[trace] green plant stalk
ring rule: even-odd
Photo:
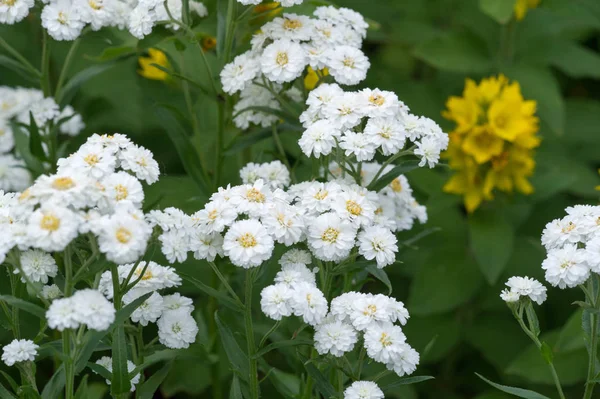
[[[225,101],[218,101],[218,112],[217,131],[216,146],[215,163],[214,188],[215,192],[217,190],[220,184],[222,168],[223,154],[223,147],[226,118],[225,113]]]
[[[228,282],[224,275],[221,273],[217,266],[214,262],[208,262],[215,273],[221,282],[225,287],[226,289],[236,302],[243,307],[245,306],[241,301],[240,299]]]
[[[218,336],[218,331],[215,320],[214,315],[217,308],[217,302],[215,297],[210,296],[207,311],[208,328],[211,341],[211,351],[217,352],[216,344]],[[211,365],[211,373],[212,385],[211,383],[212,397],[215,399],[222,399],[223,395],[221,383],[221,376],[219,363],[216,362]],[[218,289],[218,278],[217,274],[213,274],[211,280],[211,287],[217,289]]]
[[[63,64],[56,87],[55,92],[55,97],[57,102],[60,102],[62,98],[61,90],[64,84],[68,70],[81,41],[81,36],[72,43]]]
[[[63,342],[63,351],[66,357],[66,361],[64,362],[65,372],[65,399],[72,399],[74,394],[74,367],[71,346],[72,331],[69,329],[65,329],[62,334]],[[64,256],[65,282],[64,291],[65,297],[71,296],[72,292],[72,280],[73,272],[71,252],[71,247],[67,246],[64,251]]]
[[[41,72],[36,68],[24,57],[15,49],[11,46],[0,36],[0,46],[2,47],[26,68],[30,70],[37,78],[41,77]]]
[[[272,128],[272,132],[274,141],[279,152],[283,162],[286,166],[292,175],[292,181],[295,182],[295,178],[293,174],[293,171],[290,165],[284,149],[283,145],[279,136],[276,123],[273,123]]]
[[[245,328],[249,365],[249,377],[250,399],[259,399],[259,388],[257,364],[257,359],[255,358],[256,348],[254,336],[252,317],[252,298],[253,288],[254,270],[250,269],[246,272],[245,295]]]
[[[595,381],[594,383],[596,372],[595,367],[597,358],[598,338],[598,317],[596,312],[590,312],[591,333],[590,350],[588,354],[589,358],[588,367],[588,372],[586,380],[585,391],[583,397],[585,399],[591,399],[594,391]],[[600,287],[595,293],[593,282],[596,276],[592,276],[589,280],[588,295],[586,298],[586,302],[595,309],[598,310],[598,306],[600,303],[599,297],[600,291]]]
[[[43,30],[42,44],[43,48],[42,48],[41,73],[40,82],[41,88],[45,97],[51,96],[50,78],[49,73],[50,56],[49,39],[46,30]]]
[[[20,317],[20,311],[18,307],[14,306],[13,305],[11,315],[12,315],[11,322],[14,328],[14,334],[17,339],[21,338],[19,321]],[[18,297],[17,292],[17,286],[19,282],[18,276],[11,272],[10,275],[11,293],[13,297]]]

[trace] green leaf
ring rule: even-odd
[[[64,365],[61,365],[55,372],[49,381],[45,385],[41,395],[43,399],[54,399],[62,397],[63,393],[63,389],[65,385],[65,374]]]
[[[315,386],[318,391],[326,398],[337,397],[337,392],[326,377],[322,374],[320,370],[315,367],[312,363],[303,364],[308,374],[312,377],[315,382]]]
[[[129,392],[131,387],[127,364],[128,357],[127,352],[127,338],[125,333],[124,324],[119,324],[114,330],[112,336],[112,368],[111,389],[111,393],[115,396]]]
[[[15,297],[8,295],[0,295],[0,300],[3,301],[12,306],[14,306],[31,314],[41,319],[45,320],[45,310],[39,306],[34,304]]]
[[[533,304],[530,300],[525,307],[526,316],[530,330],[535,336],[539,336],[540,332],[539,321],[537,317],[536,313],[533,307]]]
[[[141,386],[137,388],[137,399],[152,399],[155,393],[159,388],[173,366],[173,362],[168,362],[160,369],[150,376]]]
[[[289,347],[307,345],[313,345],[315,341],[306,339],[294,339],[292,340],[278,341],[271,344],[263,348],[257,352],[254,356],[254,358],[259,358],[263,356],[267,353],[278,348]]]
[[[13,399],[17,399],[17,397],[12,393],[5,388],[4,385],[0,384],[0,397],[8,399],[15,398]]]
[[[29,114],[30,120],[28,128],[29,130],[29,150],[31,154],[35,156],[38,160],[42,161],[46,161],[48,160],[45,152],[42,146],[42,139],[40,135],[38,127],[33,116],[32,112],[30,110]]]
[[[419,160],[410,160],[397,165],[391,170],[378,178],[378,180],[373,182],[373,181],[368,185],[367,189],[371,191],[378,191],[384,188],[400,175],[407,173],[419,167]]]
[[[0,371],[0,372],[5,378],[9,384],[12,390],[16,392],[18,390],[18,386],[19,386],[16,382],[10,375],[5,372],[1,370]]]
[[[98,374],[105,379],[110,381],[112,379],[113,375],[108,369],[101,365],[97,363],[87,362],[87,367],[91,369],[93,371]]]
[[[524,389],[502,385],[493,382],[489,380],[477,373],[475,373],[478,377],[490,385],[501,391],[508,393],[521,398],[528,399],[551,399],[547,397],[536,392]]]
[[[247,380],[249,373],[249,363],[247,354],[241,349],[234,337],[232,332],[228,326],[223,323],[218,315],[218,312],[215,312],[215,319],[223,347],[231,364],[232,369],[238,374],[240,378]]]
[[[59,93],[56,96],[56,100],[59,105],[63,106],[72,102],[72,100],[82,85],[91,79],[110,69],[117,64],[117,59],[100,64],[93,65],[80,71],[70,78]]]
[[[554,355],[552,349],[546,342],[542,342],[542,345],[540,349],[542,355],[548,364],[552,364]]]
[[[137,54],[137,48],[130,46],[115,46],[113,47],[109,47],[104,49],[100,55],[95,57],[85,57],[91,60],[97,62],[105,62],[128,57]]]
[[[213,95],[211,95],[208,89],[201,84],[197,82],[190,78],[173,71],[161,65],[154,63],[150,65],[170,75],[171,76],[190,83],[197,88],[211,99],[217,101],[217,98]]]
[[[75,371],[77,374],[83,370],[102,339],[107,335],[118,325],[122,325],[139,306],[148,298],[152,295],[152,293],[148,293],[136,299],[118,311],[115,316],[115,320],[110,329],[103,331],[88,331],[83,340],[84,344],[75,363]]]
[[[410,376],[408,377],[403,377],[396,379],[396,381],[385,386],[381,388],[384,392],[389,391],[398,387],[405,385],[409,385],[418,383],[429,380],[436,379],[432,376]]]
[[[515,238],[515,233],[513,227],[509,222],[498,210],[492,209],[480,209],[468,218],[470,242],[470,247],[477,261],[479,267],[489,284],[495,284],[505,268],[512,254]]]
[[[182,350],[167,349],[158,351],[144,358],[144,362],[140,365],[136,366],[133,371],[129,372],[130,379],[147,368],[154,364],[167,360],[173,360],[179,357],[194,357],[193,353],[188,350]]]
[[[293,398],[298,397],[300,392],[301,382],[300,378],[296,374],[287,373],[275,368],[274,367],[269,375],[269,377],[272,383],[277,390],[283,397],[288,398]]]
[[[174,145],[186,171],[193,179],[201,191],[205,194],[209,193],[208,186],[203,175],[203,171],[201,163],[188,134],[181,121],[186,120],[175,107],[167,104],[157,104],[155,109],[159,119]]]
[[[371,264],[367,266],[366,270],[372,275],[379,280],[385,284],[388,289],[388,295],[392,295],[392,285],[386,272],[382,269],[378,268],[376,264]]]
[[[492,67],[491,57],[487,52],[485,44],[479,39],[473,35],[463,32],[453,32],[445,35],[438,36],[426,41],[421,42],[413,51],[414,56],[435,67],[442,70],[464,73],[488,73]]]
[[[512,17],[516,0],[479,0],[479,6],[482,12],[486,14],[501,24],[506,24]]]
[[[217,299],[225,306],[235,311],[242,312],[243,308],[225,292],[219,291],[205,284],[201,281],[185,273],[179,272],[178,274],[186,281],[191,283],[207,295],[213,297]]]
[[[243,399],[240,382],[238,376],[234,374],[232,384],[230,390],[229,398],[232,399]]]
[[[2,66],[12,70],[17,73],[24,78],[28,80],[33,83],[39,83],[39,77],[35,74],[29,69],[25,67],[20,63],[4,55],[0,55],[0,66]]]
[[[224,152],[224,156],[234,155],[251,146],[265,139],[272,137],[272,127],[262,128],[253,130],[245,131],[238,135],[232,142],[228,144]],[[286,123],[284,123],[278,126],[279,134],[284,133],[287,131],[303,131],[303,129],[297,126]]]
[[[89,375],[87,374],[82,378],[78,388],[76,390],[74,399],[87,399],[89,396],[88,381]]]
[[[39,175],[45,173],[44,167],[41,161],[31,154],[29,147],[29,141],[30,143],[29,135],[23,131],[23,126],[13,121],[11,124],[15,142],[16,151],[24,161],[28,169],[32,171],[35,175]]]

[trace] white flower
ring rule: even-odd
[[[340,136],[341,132],[337,129],[327,120],[320,120],[309,126],[304,132],[298,143],[300,146],[304,154],[309,157],[313,156],[319,159],[321,155],[329,155],[336,144],[335,139]]]
[[[130,202],[135,208],[140,208],[144,198],[144,194],[142,185],[137,179],[126,172],[117,172],[103,179],[101,183],[105,190],[105,195],[113,206],[120,202]]]
[[[231,199],[232,205],[236,206],[236,211],[239,213],[246,213],[252,217],[261,217],[267,209],[266,205],[268,204],[272,197],[272,192],[262,179],[259,179],[251,185],[250,184],[238,186],[235,189],[235,194]]]
[[[324,108],[323,113],[329,122],[340,129],[351,129],[359,125],[363,116],[362,109],[362,105],[358,99],[359,99],[355,93],[347,92],[333,98]]]
[[[343,220],[338,216],[332,213],[326,213],[316,218],[310,224],[307,238],[310,249],[317,258],[326,261],[340,261],[348,256],[355,243],[356,231],[354,227],[348,222]]]
[[[106,299],[99,291],[91,289],[78,290],[72,297],[65,299],[72,301],[76,319],[80,324],[84,324],[91,329],[101,331],[107,330],[114,321],[116,311],[113,304]]]
[[[576,248],[578,246],[571,244],[567,244],[563,248],[550,250],[542,264],[542,269],[546,270],[545,275],[546,280],[553,286],[557,286],[562,289],[566,287],[572,288],[585,282],[588,278],[590,274],[590,269],[587,263],[587,258],[585,250]]]
[[[163,296],[163,305],[164,311],[173,311],[183,309],[191,314],[194,309],[193,302],[191,299],[184,296],[181,296],[178,292],[171,295]]]
[[[111,3],[107,0],[75,0],[77,9],[79,10],[82,20],[91,25],[93,30],[97,31],[104,26],[110,25],[113,14],[111,7]]]
[[[160,172],[158,164],[150,151],[143,147],[134,145],[129,145],[119,154],[120,166],[122,169],[130,171],[135,175],[137,179],[142,180],[149,184],[152,184],[158,181]]]
[[[68,171],[67,173],[61,173],[54,175],[43,175],[39,177],[31,188],[31,195],[38,198],[42,201],[53,200],[51,201],[62,206],[72,206],[76,208],[81,208],[86,207],[89,203],[89,191],[91,183],[89,179],[83,175]]]
[[[51,303],[46,313],[46,317],[48,325],[51,329],[55,329],[61,331],[65,329],[73,329],[78,327],[80,323],[75,310],[75,304],[72,299],[72,297],[67,297],[69,298],[56,299]]]
[[[22,253],[20,259],[20,263],[23,274],[25,275],[30,282],[40,282],[46,284],[49,277],[55,277],[58,271],[58,269],[55,259],[49,254],[39,250],[29,250]],[[19,270],[15,268],[14,273],[19,275]],[[22,282],[26,282],[25,277],[21,277]]]
[[[103,356],[95,362],[97,364],[103,367],[107,370],[112,374],[112,358],[107,356]],[[135,386],[139,383],[140,379],[140,372],[131,379],[131,387],[129,391],[134,392],[136,388]],[[130,373],[134,371],[136,367],[134,363],[127,359],[127,371]],[[106,381],[107,385],[111,385],[111,381],[107,379]]]
[[[26,168],[25,164],[22,160],[18,159],[12,154],[11,153],[0,155],[0,189],[8,191],[21,191],[27,188],[31,183],[31,174]]]
[[[322,183],[316,182],[311,184],[300,193],[301,197],[301,206],[306,209],[307,212],[316,213],[326,212],[330,210],[335,199],[341,192],[341,188],[336,182]]]
[[[330,73],[337,82],[347,85],[356,85],[366,78],[367,71],[370,66],[370,62],[363,52],[357,48],[351,46],[341,45],[329,51],[327,63]]]
[[[50,203],[45,203],[41,208],[33,212],[29,219],[27,230],[27,235],[31,245],[46,251],[62,251],[78,235],[79,219],[75,213],[64,207]]]
[[[357,300],[365,295],[361,293],[355,292],[347,292],[335,298],[331,301],[331,309],[330,314],[334,316],[337,320],[349,322],[351,314],[354,312],[354,304]]]
[[[146,6],[142,4],[138,4],[129,14],[128,23],[127,27],[129,31],[134,37],[138,39],[142,39],[151,33],[154,25],[154,11],[150,11]]]
[[[395,154],[405,146],[405,136],[402,127],[395,118],[370,118],[364,130],[364,133],[375,146],[381,148],[382,153],[387,156]]]
[[[161,318],[157,321],[159,340],[165,346],[172,349],[177,349],[188,348],[190,344],[194,342],[199,329],[194,319],[187,311],[187,309],[180,309],[178,310],[164,312]]]
[[[34,6],[34,0],[15,0],[9,2],[5,1],[0,2],[0,23],[5,24],[11,25],[15,23],[19,22],[25,18],[29,13],[29,9]]]
[[[312,20],[308,17],[295,14],[291,14],[285,13],[282,18],[276,18],[261,28],[269,36],[275,39],[285,39],[293,42],[310,40],[313,32],[313,25]]]
[[[5,153],[11,151],[13,148],[15,143],[14,140],[14,135],[11,127],[7,120],[0,118],[0,153]],[[1,103],[0,106],[1,108]]]
[[[364,113],[372,118],[387,118],[396,116],[396,114],[406,107],[399,101],[397,96],[395,93],[387,91],[382,91],[378,89],[371,90],[367,88],[360,91],[359,93],[365,108]]]
[[[286,284],[276,284],[265,287],[261,292],[261,308],[264,314],[268,317],[275,320],[281,320],[282,317],[292,315],[292,310],[290,302],[293,292]]]
[[[152,261],[148,262],[142,261],[137,266],[133,272],[130,283],[137,282],[134,288],[139,289],[138,293],[143,291],[146,293],[167,288],[178,287],[182,282],[181,278],[176,273],[174,268],[162,266]],[[102,274],[99,284],[99,290],[109,298],[113,298],[113,286],[112,277],[110,271],[107,271]],[[128,277],[135,264],[127,264],[118,266],[119,282],[122,283]],[[129,302],[140,296],[130,295],[128,301]]]
[[[347,130],[341,138],[340,147],[345,150],[345,155],[348,156],[354,155],[357,161],[359,162],[372,160],[375,154],[376,148],[376,144],[371,139],[371,137],[361,133],[357,133]]]
[[[391,318],[391,314],[389,304],[389,298],[383,295],[375,295],[367,294],[359,296],[352,304],[352,310],[349,315],[353,326],[358,330],[362,331],[374,325],[389,322]]]
[[[508,303],[511,303],[518,302],[520,298],[520,296],[517,292],[507,289],[503,289],[500,295],[501,299]]]
[[[266,47],[261,57],[261,70],[265,77],[271,81],[278,83],[282,83],[289,82],[299,77],[302,73],[307,63],[307,58],[302,48],[298,43],[283,39],[277,40]]]
[[[56,284],[51,284],[53,285],[47,285],[43,286],[41,291],[39,295],[39,297],[52,301],[57,298],[59,298],[62,294],[61,290],[60,289]]]
[[[226,228],[224,227],[231,225],[238,215],[237,212],[231,204],[223,200],[217,199],[206,204],[204,208],[192,215],[192,219],[200,225],[203,233],[208,234],[216,232],[220,233]]]
[[[277,273],[274,279],[275,282],[284,284],[291,288],[300,282],[305,282],[316,286],[316,281],[315,274],[310,270],[303,264],[297,264],[289,264],[282,267],[282,270]]]
[[[600,273],[600,236],[598,236],[589,241],[586,246],[586,252],[587,262],[591,270],[596,273]]]
[[[93,144],[85,144],[75,153],[67,158],[60,159],[58,162],[59,169],[57,175],[70,175],[81,174],[96,179],[100,179],[111,174],[115,171],[116,163],[116,158],[112,152],[108,151],[99,143]]]
[[[54,122],[57,122],[63,119],[69,118],[60,124],[59,129],[62,134],[68,135],[73,137],[78,135],[85,127],[85,123],[84,123],[81,115],[76,113],[72,106],[68,105],[63,108],[60,114]]]
[[[170,264],[177,262],[182,263],[187,259],[187,253],[189,250],[189,238],[187,230],[171,230],[161,234],[158,239],[161,243],[161,251]]]
[[[328,307],[327,301],[323,293],[314,285],[305,282],[301,282],[294,286],[292,296],[290,300],[294,315],[303,317],[304,322],[314,326],[320,323],[325,317],[327,315]]]
[[[133,262],[143,255],[146,249],[149,238],[152,232],[152,228],[145,222],[141,212],[124,208],[120,208],[112,215],[106,216],[98,220],[98,243],[101,252],[105,254],[108,259],[116,263],[120,263]]]
[[[297,207],[284,204],[278,204],[268,211],[261,219],[266,229],[277,242],[289,246],[298,243],[304,239],[305,224],[303,216]]]
[[[221,72],[220,76],[224,91],[229,94],[233,94],[246,88],[259,74],[261,65],[259,59],[254,56],[251,52],[247,52],[238,56],[230,63],[226,65]]]
[[[546,292],[546,288],[538,281],[532,278],[526,277],[520,277],[514,276],[509,278],[506,284],[510,289],[510,291],[514,292],[520,296],[527,296],[533,301],[540,305],[546,300],[547,296]]]
[[[351,223],[356,227],[362,226],[364,227],[372,224],[376,207],[367,197],[356,191],[345,191],[335,197],[332,207],[333,211],[343,220]]]
[[[282,255],[278,263],[284,268],[288,266],[297,265],[307,265],[312,263],[312,258],[309,251],[303,250],[294,248],[289,250]]]
[[[205,259],[210,262],[214,261],[217,255],[223,257],[223,237],[218,233],[206,234],[199,230],[196,230],[190,240],[190,250],[194,252],[194,258],[200,260]]]
[[[388,363],[387,368],[394,371],[397,375],[401,377],[405,375],[410,375],[415,371],[418,364],[420,360],[420,356],[418,352],[411,347],[406,343],[403,344],[403,349],[400,354],[397,355],[393,363]]]
[[[37,349],[40,347],[33,342],[33,341],[25,339],[14,339],[11,343],[3,347],[2,361],[8,366],[12,366],[16,363],[28,361],[34,361],[37,354]]]
[[[358,235],[359,252],[365,259],[370,260],[376,259],[377,265],[378,268],[382,268],[395,262],[396,251],[398,253],[397,240],[394,234],[388,229],[378,226],[373,226],[366,229]]]
[[[318,353],[322,355],[330,353],[334,356],[339,357],[352,350],[358,339],[355,329],[350,325],[335,319],[327,317],[324,322],[316,326],[314,335],[315,347]]]
[[[369,381],[356,381],[349,387],[344,391],[344,399],[383,399],[384,395],[381,389],[377,385],[376,383]]]
[[[426,163],[432,169],[439,161],[440,154],[442,150],[439,140],[434,137],[428,137],[421,138],[421,141],[416,142],[417,147],[418,148],[414,150],[414,154],[421,157],[421,160],[419,164],[420,167],[425,166]]]
[[[401,327],[388,323],[372,324],[365,330],[364,339],[364,344],[369,357],[378,362],[386,364],[393,363],[397,355],[401,353],[404,349],[403,345],[406,341],[406,337],[402,331]]]
[[[234,265],[245,268],[257,267],[271,257],[274,247],[274,242],[263,225],[257,220],[250,219],[234,222],[224,237],[223,248],[225,256],[228,256]]]
[[[240,3],[244,5],[257,5],[261,3],[263,1],[261,0],[236,0]]]
[[[578,218],[572,216],[568,216],[562,219],[556,219],[546,225],[543,231],[541,240],[546,249],[550,250],[555,248],[559,248],[566,244],[576,244],[583,240],[583,227],[579,222]]]
[[[76,8],[70,0],[59,0],[55,2],[51,2],[43,8],[41,15],[42,26],[47,30],[49,35],[54,39],[60,41],[65,40],[70,41],[79,37],[85,24],[81,19]]]
[[[131,315],[131,321],[138,323],[145,327],[149,323],[153,323],[157,321],[161,316],[163,312],[164,304],[163,297],[159,294],[157,292],[153,292],[151,296],[148,298],[137,308],[134,311]]]
[[[55,119],[60,114],[58,105],[53,98],[48,97],[39,99],[33,102],[28,109],[19,115],[18,120],[23,123],[29,125],[30,121],[30,112],[36,124],[41,129],[47,122]]]

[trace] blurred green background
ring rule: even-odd
[[[364,48],[372,63],[367,80],[361,85],[395,91],[414,113],[431,117],[448,132],[454,127],[440,116],[448,96],[461,94],[465,78],[477,79],[502,72],[521,83],[524,98],[537,100],[543,141],[536,154],[537,170],[532,182],[536,190],[532,196],[499,197],[492,203],[483,205],[473,216],[467,216],[458,197],[441,192],[450,172],[446,168],[416,170],[407,175],[418,197],[428,208],[430,219],[427,225],[401,235],[407,239],[425,228],[437,227],[441,229],[410,247],[403,247],[399,258],[404,264],[387,268],[397,298],[405,302],[412,316],[405,330],[410,343],[421,352],[435,338],[416,375],[433,375],[437,379],[397,390],[394,398],[460,398],[499,399],[509,397],[492,389],[474,376],[476,371],[497,382],[531,389],[555,398],[551,377],[540,355],[520,329],[498,296],[505,280],[512,275],[527,275],[544,281],[541,266],[545,253],[539,242],[544,224],[563,215],[565,206],[581,203],[597,203],[600,159],[600,2],[596,0],[544,0],[521,21],[502,25],[485,11],[486,0],[338,0],[336,4],[357,10],[373,23]],[[72,103],[87,124],[86,133],[72,143],[73,149],[93,132],[121,132],[153,151],[164,173],[159,183],[149,188],[149,201],[194,212],[207,198],[185,174],[174,147],[155,112],[154,103],[169,103],[184,110],[183,98],[177,84],[146,80],[138,75],[136,55],[108,62],[110,67],[84,84]],[[582,296],[578,290],[549,289],[549,300],[538,310],[544,339],[553,347],[557,369],[568,398],[581,396],[588,362],[580,327],[580,315],[571,303]],[[184,48],[159,31],[139,43],[122,32],[105,30],[88,34],[83,40],[70,74],[100,62],[99,57],[107,47],[134,46],[141,55],[146,48],[155,46],[167,52],[173,64],[187,65],[187,74],[198,81],[207,80],[196,49]],[[198,361],[178,360],[163,387],[165,397],[209,397],[207,366]],[[13,27],[0,26],[0,35],[37,65],[41,52],[41,33],[38,20],[31,18]],[[273,159],[276,151],[269,139],[252,147],[252,154],[234,145],[227,153],[224,181],[238,183],[237,173],[246,156],[257,162]],[[202,151],[206,164],[213,164],[216,107],[212,101],[202,99],[196,104],[203,136],[195,145]],[[53,43],[51,72],[57,76],[69,45],[65,43]],[[0,85],[35,86],[0,65]],[[201,22],[197,30],[215,36],[214,2],[205,2],[212,16]],[[289,134],[282,138],[289,157],[298,157],[297,135]],[[194,261],[180,266],[192,275],[203,276],[206,269]],[[188,286],[186,292],[196,298],[200,308],[207,299]],[[282,394],[265,387],[275,398]],[[198,344],[193,350],[203,352]],[[236,133],[230,130],[228,140]],[[211,63],[216,58],[209,52]]]

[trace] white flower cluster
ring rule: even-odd
[[[97,364],[103,367],[112,374],[112,357],[104,356],[96,361],[96,365]],[[130,392],[134,392],[137,384],[139,383],[141,376],[138,372],[131,380],[131,385]],[[127,369],[130,374],[136,367],[134,363],[127,359]],[[106,381],[107,385],[111,385],[111,381],[107,379]]]
[[[131,315],[131,321],[146,327],[149,323],[156,323],[158,327],[159,340],[165,346],[176,349],[186,348],[195,341],[198,330],[197,325],[192,315],[194,308],[192,300],[177,293],[163,296],[157,291],[180,286],[182,282],[179,276],[172,267],[161,266],[154,262],[141,262],[137,264],[118,265],[119,284],[123,284],[127,278],[131,276],[130,283],[137,282],[123,297],[123,303],[126,305],[145,294],[152,293]],[[111,272],[107,271],[102,274],[99,284],[99,290],[109,298],[113,297],[113,284]]]
[[[354,85],[365,79],[370,63],[360,48],[365,37],[368,25],[360,14],[347,8],[337,8],[330,6],[316,8],[313,18],[307,16],[292,14],[285,14],[264,25],[252,38],[252,49],[238,56],[221,71],[221,79],[224,91],[230,94],[249,89],[253,80],[261,82],[263,77],[270,82],[280,84],[293,81],[301,76],[308,65],[315,70],[327,68],[332,77],[341,84]]]
[[[272,162],[260,164],[250,163],[244,166],[240,171],[240,177],[242,180],[243,184],[254,184],[259,179],[261,179],[267,183],[273,190],[278,188],[282,189],[290,185],[291,180],[290,177],[290,173],[286,167],[279,161],[272,161]]]
[[[552,285],[563,289],[567,287],[571,288],[585,283],[589,277],[591,272],[600,273],[600,206],[581,205],[566,208],[567,215],[561,219],[557,219],[547,224],[542,234],[542,243],[547,251],[547,256],[541,265],[545,272],[545,278]]]
[[[501,292],[500,296],[505,302],[509,303],[518,302],[521,297],[528,297],[533,301],[540,305],[545,301],[547,297],[546,288],[538,281],[532,278],[526,277],[520,277],[514,276],[509,278],[506,284],[510,289],[505,289]]]
[[[0,197],[0,223],[3,227],[0,233],[0,261],[15,246],[24,251],[30,248],[35,248],[50,252],[64,250],[79,234],[92,233],[97,237],[100,251],[105,254],[108,260],[118,263],[135,261],[144,253],[152,231],[151,226],[145,222],[141,208],[144,197],[141,179],[150,184],[158,180],[158,165],[149,151],[132,143],[126,136],[116,134],[112,136],[93,135],[78,151],[66,158],[59,160],[57,174],[40,176],[33,185],[21,193],[5,194]]]
[[[33,117],[41,135],[49,135],[51,123],[62,135],[77,136],[85,126],[80,115],[76,113],[71,106],[66,106],[61,111],[53,98],[45,98],[40,90],[35,89],[15,88],[0,86],[0,189],[7,191],[20,191],[31,185],[31,176],[23,161],[12,152],[15,146],[15,139],[12,124],[14,122],[30,125],[30,112]],[[0,11],[3,5],[0,1]]]
[[[2,361],[8,366],[12,366],[17,363],[28,361],[34,361],[37,354],[37,349],[40,347],[31,340],[21,339],[14,339],[11,343],[3,347],[3,353],[1,357]]]
[[[65,329],[73,329],[77,328],[81,325],[85,325],[90,329],[102,331],[107,330],[114,321],[116,312],[112,303],[107,300],[105,296],[97,290],[89,289],[83,289],[76,292],[71,296],[66,298],[56,299],[52,302],[46,313],[47,322],[49,327],[61,331]]]
[[[233,121],[236,126],[241,129],[246,129],[252,124],[267,127],[279,121],[279,116],[269,113],[260,111],[257,107],[264,107],[276,110],[281,110],[281,105],[272,91],[260,84],[254,83],[241,92],[239,99],[234,106],[233,112],[234,116]],[[295,86],[284,90],[283,86],[278,84],[273,84],[271,89],[283,97],[284,99],[299,103],[303,101],[302,93]]]
[[[299,119],[306,129],[298,143],[305,155],[317,157],[332,154],[333,149],[338,147],[345,151],[345,156],[352,156],[359,162],[372,160],[378,150],[385,156],[395,155],[406,147],[409,141],[414,145],[408,148],[421,158],[420,166],[434,167],[439,161],[440,153],[448,147],[449,138],[432,119],[410,114],[408,108],[393,92],[367,89],[356,92],[346,92],[336,84],[324,84],[311,91],[306,102],[308,107]]]
[[[257,267],[271,257],[275,243],[291,246],[305,241],[313,255],[320,260],[339,262],[348,257],[354,247],[366,260],[376,260],[379,269],[394,263],[398,246],[393,231],[412,225],[412,219],[415,213],[400,215],[398,206],[402,198],[413,201],[408,184],[404,193],[380,194],[371,192],[360,186],[341,180],[330,181],[326,183],[306,182],[290,186],[287,191],[277,187],[283,186],[289,182],[289,174],[279,162],[260,165],[248,165],[242,171],[243,178],[254,183],[218,189],[203,209],[190,216],[174,208],[149,212],[148,219],[150,224],[161,227],[162,232],[159,238],[164,254],[171,263],[186,261],[189,252],[193,252],[196,259],[214,260],[216,256],[227,256],[234,265],[245,268]],[[268,184],[261,178],[255,178],[261,171],[271,171]],[[389,200],[393,196],[398,196],[397,200]],[[381,204],[382,197],[386,205]]]
[[[169,11],[176,21],[182,21],[182,0],[169,0],[166,8],[162,0],[43,0],[44,5],[41,15],[41,23],[51,37],[59,41],[72,41],[79,37],[86,26],[96,31],[104,27],[115,27],[119,29],[128,29],[131,34],[140,39],[149,34],[157,22],[170,20]],[[29,13],[29,9],[34,6],[34,0],[13,0],[0,2],[0,23],[12,24],[22,21]],[[207,16],[207,10],[202,2],[190,1],[190,9],[201,17]],[[175,30],[180,29],[176,23],[168,26]]]
[[[369,381],[356,381],[344,391],[344,399],[384,399],[384,392],[380,389],[376,383]]]
[[[293,7],[291,6],[302,4],[303,0],[281,0],[277,2],[283,7]],[[263,0],[238,0],[238,2],[244,5],[256,5],[260,4]]]

